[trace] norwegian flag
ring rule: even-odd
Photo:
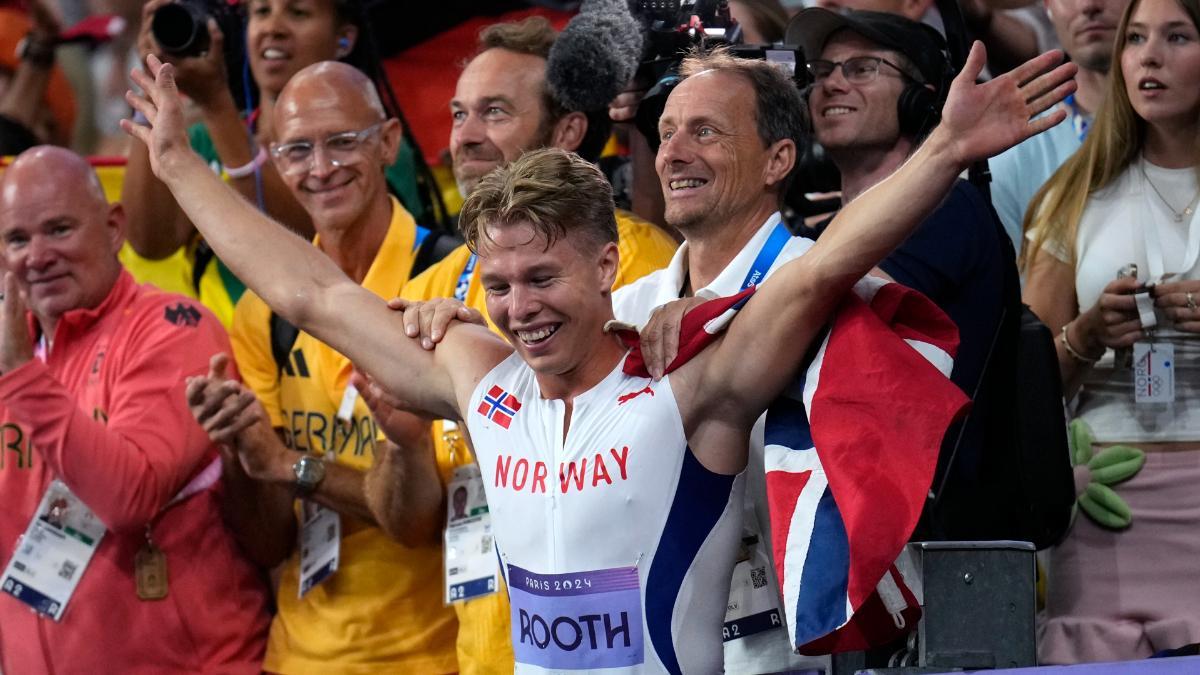
[[[921,609],[895,564],[915,527],[933,478],[941,441],[948,427],[967,409],[967,397],[948,379],[958,342],[957,329],[944,313],[924,296],[901,285],[867,277],[844,300],[795,382],[767,411],[765,465],[774,559],[792,646],[809,655],[858,650],[888,642],[914,627]],[[755,291],[753,286],[737,295],[712,301],[692,310],[682,321],[679,354],[667,371],[678,367],[714,339]],[[635,349],[625,363],[626,372],[644,371],[640,353]],[[636,344],[636,335],[622,334],[628,344]]]
[[[521,404],[517,398],[503,390],[499,385],[493,385],[484,396],[483,400],[477,410],[479,414],[484,416],[506,429],[510,426],[512,419],[521,408]]]

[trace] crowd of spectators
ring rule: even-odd
[[[74,672],[102,662],[116,672],[493,673],[627,666],[630,672],[830,672],[830,645],[904,650],[903,609],[882,588],[909,571],[878,569],[888,630],[848,642],[841,621],[800,640],[796,587],[826,555],[794,562],[796,528],[820,531],[826,498],[845,513],[848,548],[856,552],[852,502],[899,512],[880,541],[1022,539],[1007,492],[1022,408],[1012,384],[1022,299],[1050,332],[1066,409],[1076,495],[1071,525],[1038,555],[1037,659],[1050,665],[1138,659],[1200,645],[1199,538],[1200,417],[1191,409],[1200,388],[1200,94],[1200,7],[1195,0],[728,0],[742,43],[801,48],[797,73],[720,48],[692,51],[658,84],[639,71],[609,105],[577,110],[549,78],[564,42],[544,12],[487,26],[457,70],[445,148],[418,148],[378,52],[389,33],[361,0],[218,0],[232,16],[202,24],[208,47],[186,55],[164,51],[154,17],[174,0],[0,0],[0,503],[0,673]],[[840,434],[885,471],[882,444],[912,449],[895,495],[851,495],[830,468],[782,450],[831,446]],[[900,374],[921,406],[888,408],[888,390],[863,403],[840,398],[854,429],[817,422],[818,382]],[[831,355],[857,298],[870,307],[918,364],[890,352],[835,362]],[[656,135],[633,123],[645,93],[666,91]],[[830,478],[821,503],[779,477],[804,471],[809,487]],[[868,622],[870,605],[845,592],[830,602]],[[569,11],[623,13],[614,3],[586,0]],[[742,298],[722,319],[709,300]],[[982,42],[958,55],[963,36]],[[97,637],[119,624],[121,640]]]

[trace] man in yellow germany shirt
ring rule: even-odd
[[[450,143],[455,178],[462,196],[468,195],[483,176],[532,149],[549,146],[574,151],[594,161],[607,139],[609,126],[593,114],[564,110],[555,102],[546,84],[546,61],[557,34],[544,19],[537,17],[520,22],[491,25],[480,34],[477,54],[462,70],[450,108],[453,119]],[[499,592],[455,604],[459,617],[458,658],[462,673],[512,673],[513,664],[507,594],[496,584]],[[441,297],[454,297],[486,316],[485,295],[472,252],[462,245],[408,283],[400,296],[416,302]],[[678,243],[662,229],[620,209],[616,214],[621,262],[613,288],[622,286],[669,264]],[[435,421],[433,437],[439,457],[454,457],[456,465],[474,462],[467,444],[454,427],[447,428]],[[375,510],[386,528],[403,532],[410,517],[407,503],[383,498]]]
[[[408,527],[400,543],[384,534],[371,515],[364,496],[364,477],[376,460],[393,450],[381,436],[381,428],[350,382],[353,365],[333,349],[282,321],[254,294],[247,291],[235,309],[232,338],[238,369],[271,420],[241,434],[235,445],[239,460],[227,469],[231,495],[228,509],[244,547],[266,568],[282,564],[277,593],[278,612],[271,627],[264,670],[278,673],[457,672],[455,612],[444,605],[441,592],[440,509],[432,506],[425,515],[408,513]],[[384,169],[392,162],[402,137],[399,121],[387,118],[372,83],[358,71],[341,63],[324,61],[298,72],[281,93],[274,111],[280,141],[271,145],[271,156],[281,176],[311,216],[318,235],[313,243],[365,288],[384,297],[394,297],[408,278],[424,231],[387,191]],[[430,491],[426,503],[441,504],[443,486],[435,468],[428,476],[412,476],[411,489]],[[427,442],[415,452],[433,453]]]

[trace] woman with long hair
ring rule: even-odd
[[[1130,659],[1200,641],[1200,489],[1200,355],[1200,109],[1200,2],[1196,0],[1134,0],[1121,17],[1109,91],[1084,144],[1037,193],[1026,215],[1025,300],[1057,334],[1059,363],[1066,392],[1075,398],[1076,459],[1081,463],[1076,473],[1081,509],[1066,540],[1051,553],[1046,614],[1039,641],[1040,660],[1049,663]]]
[[[267,148],[276,138],[272,120],[275,100],[293,74],[316,62],[338,59],[360,68],[380,86],[389,115],[399,116],[398,107],[387,85],[361,0],[245,0],[234,9],[244,24],[245,49],[228,49],[230,42],[243,40],[240,35],[225,36],[218,21],[208,21],[209,47],[198,56],[166,57],[175,64],[179,89],[193,101],[200,117],[189,133],[194,148],[216,168],[222,170],[240,193],[287,227],[306,237],[313,235],[311,220],[267,157]],[[145,262],[169,259],[182,249],[187,254],[171,260],[189,268],[189,287],[168,289],[196,295],[227,324],[244,288],[207,249],[163,185],[152,176],[145,149],[134,144],[130,151],[122,193],[129,243],[138,256],[122,255],[137,277],[141,271],[159,271]],[[412,144],[404,143],[387,174],[389,187],[420,223],[427,215],[419,187],[417,167],[421,161]],[[165,56],[151,29],[156,11],[175,0],[150,0],[143,9],[138,48],[143,60],[149,53]],[[240,63],[227,64],[228,54],[244,54]],[[139,278],[163,285],[159,278]]]

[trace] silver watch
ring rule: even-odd
[[[325,462],[316,456],[305,455],[292,465],[295,481],[295,489],[298,496],[307,497],[313,493],[325,476]]]

